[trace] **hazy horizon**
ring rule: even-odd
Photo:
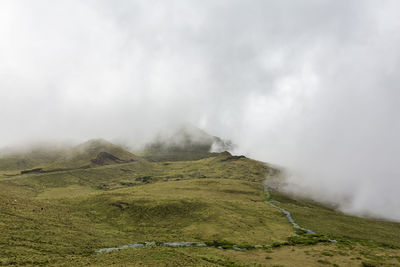
[[[208,1],[49,1],[0,1],[0,124],[0,148],[12,144],[43,141],[85,141],[96,137],[136,146],[148,141],[168,125],[192,124],[216,136],[233,141],[237,146],[235,153],[283,166],[290,170],[287,190],[338,204],[341,210],[354,214],[369,215],[400,221],[400,173],[398,165],[400,126],[398,115],[400,111],[399,69],[400,65],[400,23],[397,15],[400,5],[399,1],[262,1],[226,0]]]

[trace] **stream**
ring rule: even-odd
[[[267,203],[271,206],[283,212],[286,216],[288,220],[293,226],[295,230],[302,230],[306,232],[308,234],[315,234],[315,232],[314,232],[309,229],[304,228],[299,226],[294,220],[292,217],[290,212],[272,203],[273,200],[270,200],[270,196],[267,185],[264,185],[264,191],[267,199],[266,202]]]
[[[170,247],[175,247],[173,248],[182,247],[207,247],[207,244],[203,243],[189,242],[145,242],[143,243],[137,243],[125,245],[120,247],[104,248],[96,251],[97,254],[102,253],[116,251],[131,248],[136,248],[145,246],[149,246]]]
[[[147,247],[170,247],[174,248],[185,247],[209,247],[221,249],[224,249],[224,247],[218,245],[208,244],[201,242],[145,242],[141,243],[138,243],[130,244],[119,247],[104,248],[96,251],[97,254],[104,253],[132,248]],[[246,248],[242,248],[236,245],[232,245],[231,249],[239,251],[245,251],[251,249],[255,249],[265,247],[260,245],[252,246],[246,246]]]
[[[264,191],[267,199],[266,202],[267,203],[271,206],[283,212],[286,216],[288,220],[293,226],[295,230],[300,230],[304,231],[308,234],[316,234],[316,233],[309,229],[304,228],[300,226],[296,223],[292,217],[290,212],[272,203],[273,201],[278,203],[280,202],[276,201],[270,199],[270,194],[268,190],[268,187],[265,183],[264,185]],[[333,243],[337,243],[337,240],[333,239],[329,239],[329,241]]]
[[[144,242],[142,243],[136,243],[120,246],[122,247],[116,247],[106,248],[100,249],[96,251],[97,254],[104,253],[132,248],[147,247],[155,246],[160,247],[171,247],[175,248],[184,247],[212,247],[214,248],[225,249],[221,246],[211,245],[201,242]],[[270,195],[268,189],[268,187],[265,183],[264,187],[264,191],[267,199],[265,202],[274,208],[278,209],[285,214],[290,224],[291,223],[295,230],[300,230],[304,231],[308,234],[316,234],[312,230],[304,228],[298,225],[294,220],[290,212],[272,203],[273,201],[276,202],[276,201],[270,199]],[[259,245],[242,248],[236,245],[232,245],[232,249],[240,251],[245,251],[250,249],[254,249],[268,247],[268,245],[266,246]],[[337,243],[337,240],[328,240],[333,243]]]
[[[297,230],[303,230],[307,232],[309,234],[315,234],[315,232],[314,232],[309,229],[304,228],[299,226],[293,219],[290,212],[278,206],[273,204],[274,203],[269,202],[269,205],[277,209],[278,209],[284,213],[288,219],[288,221],[292,224],[296,231]]]

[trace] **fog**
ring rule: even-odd
[[[400,26],[398,1],[335,0],[273,1],[256,0],[156,1],[90,1],[39,1],[2,0],[0,6],[0,146],[29,142],[82,141],[93,138],[102,138],[138,146],[149,140],[168,125],[189,124],[197,126],[213,135],[232,140],[237,148],[235,152],[286,167],[290,173],[286,190],[338,204],[340,209],[353,214],[374,216],[400,221],[400,172],[399,167],[400,137],[400,75]]]

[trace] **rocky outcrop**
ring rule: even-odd
[[[42,168],[34,168],[36,169],[25,170],[21,171],[21,174],[35,173],[39,173],[42,172]]]

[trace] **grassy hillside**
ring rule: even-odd
[[[96,140],[91,140],[82,144],[72,148],[62,157],[58,159],[47,167],[48,169],[67,168],[72,168],[87,167],[95,165],[105,165],[122,163],[127,162],[139,160],[136,156],[120,147],[101,139],[94,139]]]
[[[103,165],[116,164],[138,160],[136,156],[120,147],[101,139],[95,139],[74,147],[54,147],[50,146],[42,147],[36,147],[19,151],[7,153],[0,155],[0,173],[15,174],[19,173],[22,171],[28,171],[34,169],[41,169],[44,171],[52,171],[62,169],[71,169],[92,167],[96,165]]]
[[[72,259],[69,264],[80,265],[84,266],[88,265],[93,266],[234,266],[272,266],[276,267],[287,266],[345,266],[349,267],[356,266],[399,266],[400,262],[400,254],[398,250],[390,250],[379,248],[370,248],[357,245],[351,246],[340,246],[333,244],[319,244],[311,246],[282,247],[273,249],[262,249],[245,251],[225,250],[210,248],[178,248],[156,247],[145,247],[134,249],[123,250],[106,254],[90,255],[86,257],[76,258]]]
[[[72,156],[61,155],[48,168],[69,168],[57,171],[0,176],[0,265],[42,265],[147,266],[361,266],[398,266],[400,262],[400,224],[348,216],[313,202],[297,200],[278,192],[264,193],[264,179],[277,179],[278,171],[261,162],[227,153],[216,153],[209,157],[192,161],[169,161],[153,162],[138,158],[116,146],[99,141],[92,141],[74,149]],[[229,249],[206,247],[173,248],[150,246],[101,254],[94,253],[101,248],[118,247],[128,244],[151,241],[158,242],[189,241],[220,245]],[[298,224],[314,231],[315,235],[297,234],[282,211],[274,207],[270,203],[290,211]],[[123,161],[109,164],[113,157],[97,158],[101,152],[106,152]],[[244,248],[262,244],[262,248],[239,251],[232,249],[234,245]],[[105,160],[105,164],[94,164],[93,160]],[[88,168],[80,167],[90,161]],[[328,239],[336,239],[338,243],[332,243]]]
[[[366,244],[377,246],[378,245],[386,247],[400,247],[400,223],[391,222],[374,219],[363,218],[347,215],[330,208],[314,202],[300,199],[295,199],[282,193],[277,192],[273,192],[272,197],[280,206],[290,211],[297,222],[304,227],[312,229],[320,234],[324,234],[336,237],[346,238],[352,240],[358,240],[362,241]]]
[[[32,169],[36,167],[40,167],[55,161],[56,159],[60,158],[65,155],[66,149],[63,147],[54,148],[52,147],[32,147],[34,148],[13,151],[9,151],[0,155],[0,173],[13,172],[28,169]]]
[[[243,158],[227,161],[228,155],[223,154],[218,157],[192,162],[153,163],[137,162],[93,168],[4,178],[1,183],[2,190],[0,234],[4,253],[1,260],[3,264],[21,263],[58,263],[65,261],[65,257],[74,258],[92,254],[95,250],[105,247],[119,246],[127,243],[147,241],[211,241],[215,240],[252,245],[284,241],[287,235],[294,232],[280,212],[264,203],[264,197],[259,173],[267,170],[266,166],[258,162]],[[225,179],[235,172],[234,179]]]

